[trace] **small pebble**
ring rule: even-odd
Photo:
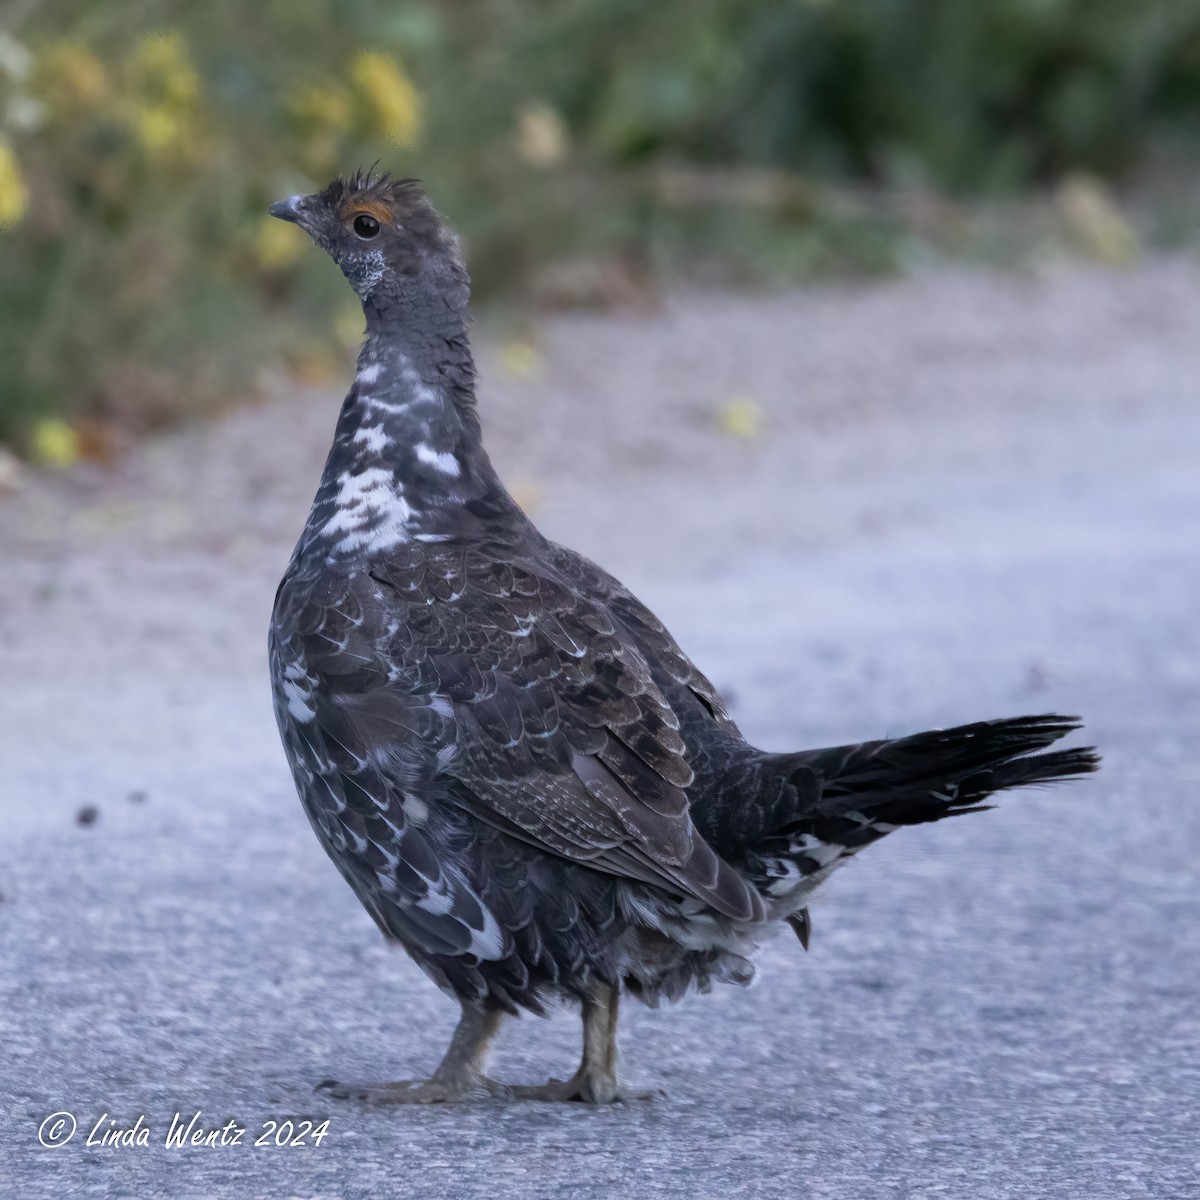
[[[89,826],[95,823],[99,816],[99,809],[94,805],[89,804],[81,807],[76,814],[76,822],[81,826]]]

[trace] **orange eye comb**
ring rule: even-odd
[[[355,197],[352,202],[344,206],[342,210],[342,219],[348,221],[361,214],[365,214],[374,218],[382,224],[390,225],[394,219],[390,209],[385,203]]]

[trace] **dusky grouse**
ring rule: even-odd
[[[273,205],[271,214],[300,225],[340,266],[364,304],[367,334],[308,520],[278,591],[269,637],[277,720],[301,800],[320,841],[386,936],[400,943],[435,982],[458,999],[463,1012],[446,1055],[427,1082],[319,1085],[334,1094],[381,1102],[445,1102],[485,1096],[599,1102],[619,1100],[615,1036],[620,992],[654,1003],[720,981],[747,983],[756,945],[773,922],[787,922],[807,947],[809,896],[846,859],[896,828],[979,810],[994,791],[1089,773],[1099,761],[1089,748],[1035,754],[1078,726],[1075,719],[1049,715],[1000,720],[850,746],[776,755],[747,745],[716,692],[654,615],[599,566],[542,536],[506,491],[481,444],[468,325],[469,282],[455,237],[414,181],[357,176]],[[583,1020],[583,1061],[571,1080],[507,1087],[484,1075],[485,1053],[505,1014],[540,1011],[556,997],[580,1002]]]

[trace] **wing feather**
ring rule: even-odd
[[[458,806],[486,825],[560,857],[655,886],[741,921],[763,918],[759,893],[713,851],[692,822],[686,793],[694,778],[678,716],[662,687],[678,682],[694,690],[717,715],[720,701],[655,620],[613,580],[585,561],[548,544],[547,553],[499,561],[474,550],[406,546],[314,604],[296,623],[300,659],[315,680],[317,738],[342,769],[341,797],[330,807],[328,789],[320,792],[331,834],[353,848],[376,840],[362,822],[372,811],[403,832],[399,852],[403,867],[356,850],[375,873],[393,871],[392,908],[417,908],[410,933],[425,942],[460,945],[481,931],[477,897],[464,885],[446,913],[436,913],[437,864],[403,821],[404,793]]]

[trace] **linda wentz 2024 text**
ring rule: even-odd
[[[263,1120],[255,1131],[231,1118],[222,1125],[210,1128],[204,1123],[202,1110],[198,1110],[188,1119],[178,1112],[174,1114],[162,1144],[164,1148],[209,1148],[244,1144],[256,1147],[290,1147],[319,1146],[328,1134],[329,1120],[317,1122],[306,1119]],[[84,1144],[90,1147],[148,1147],[154,1135],[144,1115],[139,1115],[133,1126],[121,1125],[106,1112],[98,1118],[89,1131]],[[249,1132],[254,1140],[245,1140]]]

